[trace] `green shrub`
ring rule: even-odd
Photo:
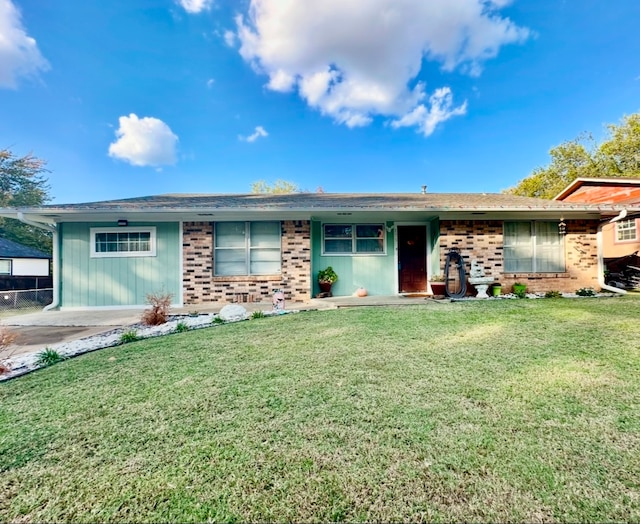
[[[61,356],[58,352],[50,348],[45,348],[42,352],[38,353],[36,361],[36,365],[46,367],[65,360],[65,357]]]
[[[251,314],[251,319],[256,319],[265,318],[265,316],[264,312],[257,310]]]
[[[586,297],[592,297],[596,296],[596,291],[592,288],[584,287],[582,288],[581,288],[576,291],[576,295]]]
[[[175,328],[175,331],[179,333],[187,331],[190,329],[188,325],[186,323],[182,322],[178,322],[178,323]]]
[[[527,297],[526,289],[518,289],[514,291],[514,294],[517,298],[522,299],[523,299]]]
[[[556,290],[552,290],[545,293],[545,298],[563,298],[563,297],[562,293]]]
[[[123,344],[134,342],[140,339],[140,338],[135,330],[131,330],[121,334],[120,339],[120,343]]]
[[[223,319],[218,316],[214,316],[211,321],[211,323],[215,325],[224,324],[225,322]]]

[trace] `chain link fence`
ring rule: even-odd
[[[19,290],[12,290],[0,291],[0,315],[32,310],[36,311],[41,309],[52,302],[53,298],[53,288],[45,288],[43,289]]]

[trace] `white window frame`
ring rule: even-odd
[[[386,224],[373,222],[353,223],[343,222],[331,223],[327,222],[322,224],[322,256],[374,256],[387,256],[386,228]],[[327,237],[325,233],[325,226],[348,226],[352,228],[351,237],[351,243],[352,247],[350,252],[333,252],[325,250],[325,242],[327,239],[344,240],[349,240],[345,237]],[[377,237],[382,243],[382,251],[357,251],[357,240],[373,240],[377,238],[373,237],[357,237],[357,226],[371,226],[378,227],[382,232],[382,237]]]
[[[214,276],[218,278],[249,277],[262,277],[282,274],[282,222],[277,220],[257,221],[243,221],[239,220],[229,222],[237,222],[245,224],[245,243],[244,247],[245,255],[245,266],[247,269],[247,274],[236,274],[232,275],[224,274],[218,274],[216,270],[215,257],[213,266]],[[251,273],[251,250],[274,249],[276,248],[263,248],[251,246],[251,228],[252,224],[261,222],[277,223],[280,230],[278,247],[280,254],[280,265],[278,271],[274,273]],[[214,225],[214,232],[213,253],[214,257],[216,256],[216,252],[231,249],[241,249],[237,247],[220,247],[216,246],[217,224],[226,222],[216,222]]]
[[[633,242],[637,241],[638,236],[637,233],[637,227],[636,218],[631,218],[633,219],[622,220],[615,223],[615,234],[616,232],[615,241],[617,243]],[[620,238],[621,234],[633,231],[633,238]]]
[[[8,262],[8,272],[5,272],[0,269],[0,275],[7,276],[8,276],[12,275],[13,263],[12,259],[0,259],[0,265],[4,262]]]
[[[115,258],[138,257],[156,257],[156,226],[145,226],[143,227],[108,227],[90,228],[90,240],[91,258]],[[102,252],[96,251],[96,235],[104,233],[150,233],[150,249],[147,251],[124,251]]]
[[[506,256],[503,260],[505,274],[532,273],[545,274],[562,273],[566,272],[566,260],[565,239],[564,235],[559,235],[560,240],[559,249],[561,250],[562,260],[562,269],[547,271],[542,271],[537,268],[538,257],[537,226],[540,223],[551,223],[552,221],[543,220],[535,221],[519,221],[515,220],[511,221],[507,220],[503,222],[503,252],[508,247],[506,241],[505,223],[524,223],[529,224],[530,228],[531,256],[531,270],[507,269],[506,264]]]

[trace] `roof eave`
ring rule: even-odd
[[[264,217],[297,220],[309,219],[313,216],[383,213],[394,214],[423,214],[435,217],[450,218],[457,216],[479,220],[497,218],[501,215],[557,215],[566,218],[581,218],[611,216],[618,214],[624,208],[630,209],[629,206],[613,205],[576,204],[575,203],[541,207],[525,206],[488,206],[378,207],[365,208],[361,207],[339,207],[255,208],[205,207],[201,208],[185,207],[169,209],[164,208],[132,209],[116,208],[94,209],[69,209],[50,207],[46,208],[0,209],[0,216],[15,218],[21,213],[30,220],[48,224],[67,222],[96,221],[111,221],[119,219],[171,221],[210,221],[215,219],[237,217],[242,215],[251,218]]]

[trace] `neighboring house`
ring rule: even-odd
[[[526,282],[530,291],[573,291],[584,286],[598,287],[602,270],[598,253],[598,224],[619,214],[620,208],[614,205],[577,204],[500,194],[355,194],[299,193],[280,195],[258,194],[232,195],[165,195],[81,204],[53,205],[30,209],[1,209],[0,214],[49,229],[54,235],[54,304],[66,308],[143,306],[148,292],[172,292],[176,306],[214,302],[270,300],[275,290],[282,289],[288,300],[303,302],[318,294],[317,271],[331,265],[340,277],[333,288],[334,295],[349,296],[362,285],[373,296],[429,291],[428,278],[443,273],[446,254],[452,247],[460,250],[468,266],[475,260],[508,290],[515,281]]]
[[[51,255],[38,250],[0,237],[0,290],[40,289],[52,286],[50,266]]]
[[[556,196],[555,200],[571,203],[615,204],[624,209],[633,209],[640,206],[640,179],[622,178],[578,178],[568,185],[560,194]],[[614,222],[605,224],[602,229],[603,239],[603,256],[607,259],[623,257],[640,250],[640,216],[628,212],[625,217]]]

